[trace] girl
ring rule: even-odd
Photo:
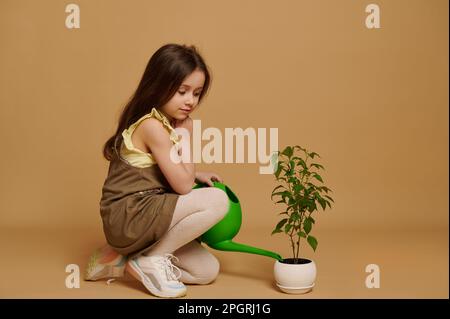
[[[190,154],[190,140],[180,144],[182,137],[176,133],[183,129],[189,132],[187,140],[192,138],[192,120],[189,116],[204,97],[210,85],[210,75],[203,59],[194,46],[167,44],[158,49],[150,59],[136,91],[121,114],[116,133],[104,144],[103,155],[110,162],[108,173],[103,186],[100,208],[104,231],[108,245],[96,251],[90,259],[85,277],[87,281],[123,275],[124,269],[141,282],[153,295],[161,297],[180,297],[186,294],[185,284],[209,284],[217,277],[219,270],[219,261],[195,239],[200,236],[223,218],[228,210],[228,197],[222,190],[214,187],[192,189],[194,183],[206,183],[213,187],[213,181],[223,182],[216,173],[196,171],[192,160],[179,162],[171,160],[171,149],[175,148],[179,155]]]

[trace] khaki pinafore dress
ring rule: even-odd
[[[173,190],[157,164],[143,168],[132,166],[121,157],[116,147],[117,141],[117,136],[114,146],[115,155],[110,163],[108,173],[102,188],[102,196],[100,202],[100,211],[105,236],[109,245],[120,254],[127,255],[132,258],[145,252],[153,246],[160,239],[170,226],[177,201],[180,195]]]

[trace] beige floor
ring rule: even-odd
[[[318,273],[315,290],[305,295],[290,295],[282,293],[274,286],[273,269],[274,260],[263,256],[239,253],[213,251],[221,262],[221,273],[214,283],[204,286],[188,286],[188,294],[186,298],[286,298],[449,298],[449,268],[448,231],[426,233],[417,231],[405,232],[383,232],[383,233],[328,230],[315,233],[319,241],[319,246],[316,254],[309,248],[305,249],[304,257],[313,257],[317,265]],[[20,229],[0,229],[0,242],[2,254],[0,269],[0,298],[152,298],[138,282],[127,276],[108,285],[105,281],[97,282],[86,282],[81,279],[80,288],[67,289],[65,285],[66,274],[65,269],[68,264],[78,264],[82,274],[85,268],[85,264],[92,248],[104,244],[101,231],[89,229],[40,230]],[[276,251],[284,256],[289,255],[289,246],[286,238],[281,235],[270,236],[270,229],[241,229],[236,241]],[[365,285],[366,274],[365,267],[369,264],[376,264],[381,268],[380,289],[368,289]]]

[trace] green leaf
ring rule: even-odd
[[[298,178],[294,176],[290,176],[292,177],[289,177],[288,182],[292,184],[296,184],[294,183],[298,182]]]
[[[334,202],[333,198],[329,197],[331,196],[325,195],[323,196],[327,198],[330,200],[334,203]]]
[[[285,227],[284,232],[287,234],[290,230],[292,228],[292,224],[286,224]]]
[[[286,170],[286,174],[284,175],[288,176],[292,176],[295,175],[295,168],[290,168],[292,169]]]
[[[299,161],[298,162],[306,171],[308,168],[306,163],[302,158],[298,157],[294,157],[293,160],[295,159]]]
[[[277,169],[274,175],[276,175],[274,176],[278,179],[281,172],[283,168],[284,167],[280,164],[279,164]]]
[[[271,200],[273,200],[273,196],[280,195],[280,194],[284,194],[285,191],[280,191],[282,192],[278,192],[272,193]]]
[[[318,243],[316,238],[312,236],[309,236],[308,234],[307,241],[314,251],[316,250]]]
[[[314,177],[318,180],[323,183],[322,177],[316,173],[313,173],[313,177]]]
[[[327,192],[332,190],[325,186],[320,187],[324,190],[325,190],[326,193],[329,193]]]
[[[277,215],[283,215],[284,214],[289,215],[286,211],[284,212],[282,212]]]
[[[306,234],[309,234],[311,230],[312,226],[312,225],[311,221],[307,218],[306,218],[303,223],[303,228]]]
[[[283,231],[280,229],[274,229],[271,234],[272,235],[277,233],[281,233]]]
[[[326,203],[324,199],[320,197],[319,196],[318,200],[320,204],[321,205],[323,210],[325,210],[326,206]]]
[[[296,164],[293,160],[289,160],[291,161],[289,163],[291,168],[295,168]]]
[[[283,193],[282,191],[281,197],[282,195],[282,199],[285,203],[286,198],[288,198],[289,199],[288,204],[289,205],[290,205],[292,200],[293,200],[292,195],[289,191],[284,191]]]
[[[300,211],[304,211],[306,207],[307,208],[308,207],[308,203],[307,199],[304,198],[300,200],[299,205],[299,209]]]
[[[283,226],[288,220],[289,219],[285,218],[283,219],[276,225],[276,229],[281,229]]]
[[[309,165],[311,166],[309,167],[316,167],[316,168],[325,170],[325,168],[321,165],[317,163],[313,163]]]
[[[289,222],[293,222],[294,220],[294,222],[300,219],[299,215],[297,215],[299,214],[295,212],[293,213],[292,213],[289,219]]]
[[[293,150],[292,147],[288,146],[282,151],[282,154],[287,156],[290,159],[291,158],[293,154]]]
[[[312,213],[313,211],[317,209],[316,203],[313,201],[308,201],[308,212]]]
[[[308,236],[302,231],[300,231],[296,234],[301,237],[305,238]]]
[[[273,193],[280,188],[282,188],[286,189],[287,188],[283,185],[279,185],[275,187],[272,191],[272,193]]]
[[[295,192],[300,192],[303,188],[304,190],[304,186],[300,184],[296,184],[293,188]]]
[[[277,165],[278,161],[279,153],[278,151],[274,152],[273,153],[271,156],[270,161],[271,162],[273,166]]]
[[[312,158],[314,158],[316,156],[320,158],[319,154],[318,154],[314,152],[310,153],[309,152],[309,156]]]
[[[275,187],[272,192],[276,191],[277,189],[282,188],[286,189],[287,188],[283,185],[279,185]]]
[[[298,145],[296,145],[295,144],[294,149],[298,148],[300,150],[305,151],[307,150],[303,148]]]

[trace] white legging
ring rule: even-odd
[[[218,188],[212,187],[203,187],[205,188],[193,189],[187,194],[179,196],[174,212],[173,218],[168,230],[159,241],[149,250],[145,252],[145,256],[162,255],[169,253],[174,255],[179,259],[172,262],[182,271],[181,281],[185,283],[196,284],[206,284],[212,282],[218,275],[220,266],[217,258],[198,242],[194,240],[221,220],[227,212],[229,207],[229,202],[228,197],[224,191]]]

